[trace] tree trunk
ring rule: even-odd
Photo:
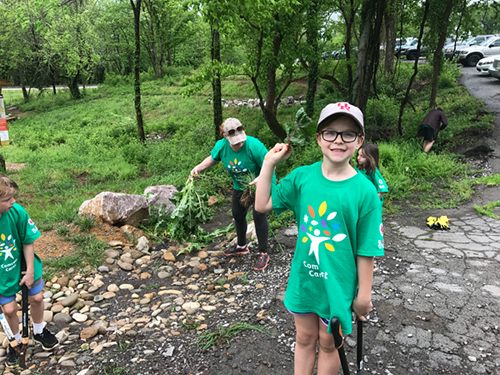
[[[22,87],[22,91],[24,102],[28,102],[29,100],[29,93],[25,85],[23,83]]]
[[[398,120],[398,132],[401,137],[403,135],[402,126],[402,119],[404,111],[405,106],[409,101],[409,94],[415,78],[418,72],[418,57],[414,62],[414,66],[413,70],[414,70],[409,82],[406,90],[405,95],[401,103],[400,108]],[[417,56],[419,56],[424,29],[427,19],[429,10],[430,0],[426,0],[424,4],[424,8],[419,30],[419,33],[417,47]]]
[[[308,116],[312,117],[314,113],[314,105],[318,79],[319,71],[319,49],[318,45],[319,29],[318,15],[320,4],[320,0],[312,0],[307,10],[306,33],[307,46],[310,49],[308,55],[309,64],[308,79],[308,84],[306,96],[306,106],[305,110]]]
[[[385,13],[384,17],[385,25],[385,31],[386,41],[385,48],[384,67],[384,71],[387,75],[391,75],[394,70],[394,60],[395,42],[396,36],[395,25],[396,21],[395,0],[389,0]]]
[[[272,58],[267,67],[267,89],[266,102],[261,104],[265,120],[273,133],[282,141],[286,136],[286,132],[277,119],[277,108],[279,103],[280,97],[277,96],[276,72],[278,67],[276,62],[278,59],[279,52],[281,48],[282,38],[278,30],[273,38]]]
[[[460,30],[464,15],[466,14],[467,4],[467,0],[464,0],[461,7],[459,19],[455,30],[455,37],[453,49],[453,56],[454,56],[456,49],[456,47]]]
[[[77,74],[74,76],[70,78],[70,81],[68,86],[70,91],[71,97],[74,99],[79,99],[82,97],[79,88],[79,84],[80,74],[78,71]]]
[[[453,6],[454,0],[446,0],[443,5],[445,7],[442,16],[441,14],[439,25],[440,25],[439,32],[438,42],[436,48],[434,52],[433,61],[433,72],[431,84],[431,93],[429,103],[429,107],[431,108],[435,107],[436,103],[436,99],[438,87],[441,71],[442,66],[443,52],[442,52],[446,38],[449,21]]]
[[[354,3],[354,0],[349,0],[349,5],[348,7],[343,3],[340,4],[340,10],[345,22],[345,30],[346,32],[344,44],[346,62],[347,76],[347,82],[348,94],[349,98],[352,94],[353,84],[353,63],[351,47],[352,39],[354,30],[354,24],[357,10]]]
[[[134,59],[134,80],[135,102],[136,120],[139,140],[144,143],[145,141],[145,134],[143,124],[143,120],[141,108],[141,94],[140,71],[140,20],[141,4],[141,0],[136,0],[136,2],[130,0],[134,15],[135,48]]]
[[[212,25],[211,30],[212,42],[211,49],[211,53],[212,65],[215,67],[214,72],[212,79],[213,103],[213,114],[215,137],[216,141],[221,138],[219,128],[222,123],[223,119],[222,100],[221,85],[220,62],[221,64],[220,45],[220,36],[217,25]]]
[[[379,56],[380,36],[382,26],[383,16],[386,4],[386,0],[364,0],[361,16],[361,23],[363,26],[360,38],[358,60],[356,74],[354,81],[353,90],[352,102],[363,111],[366,106],[375,74]]]

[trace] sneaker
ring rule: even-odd
[[[270,258],[271,257],[267,254],[269,253],[259,253],[259,254],[254,270],[259,271],[263,271],[267,268]]]
[[[6,367],[13,368],[11,367],[15,367],[18,365],[19,359],[18,352],[13,348],[9,345],[7,349]]]
[[[36,342],[39,342],[44,350],[49,351],[56,347],[59,343],[57,338],[45,327],[44,326],[43,332],[39,334],[34,334],[34,337],[33,337]]]
[[[241,246],[238,245],[233,248],[229,248],[225,249],[224,254],[225,256],[242,255],[249,253],[248,243],[247,245]]]

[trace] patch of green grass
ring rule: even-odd
[[[393,207],[403,202],[424,207],[452,207],[469,198],[473,192],[467,179],[470,173],[469,167],[461,163],[455,154],[443,152],[439,154],[432,153],[428,154],[422,152],[416,141],[394,143],[379,143],[380,157],[380,169],[382,174],[388,182],[390,191],[385,197],[385,206],[389,212],[398,208]]]
[[[78,216],[76,220],[75,219],[75,223],[79,228],[82,232],[89,232],[95,225],[95,219],[89,216]]]
[[[484,176],[473,180],[472,183],[475,185],[496,186],[500,186],[500,173],[496,173],[498,174],[493,174],[488,176]]]
[[[127,373],[127,369],[124,367],[120,366],[116,364],[107,364],[103,369],[103,371],[104,375],[123,375]]]
[[[131,345],[131,343],[129,340],[121,339],[117,341],[117,346],[119,351],[122,352],[122,353],[127,351]]]
[[[500,215],[498,215],[493,211],[497,208],[500,207],[500,201],[494,201],[482,206],[477,205],[473,205],[476,212],[482,215],[484,215],[497,220],[500,220]]]
[[[67,238],[77,246],[73,254],[57,258],[48,259],[44,261],[46,279],[50,279],[52,275],[70,268],[83,268],[83,266],[88,265],[95,267],[102,264],[104,252],[107,247],[105,243],[96,239],[93,235],[87,234],[68,235]]]
[[[227,327],[222,327],[212,330],[208,330],[200,334],[197,338],[197,343],[201,349],[206,350],[216,345],[226,344],[232,339],[242,332],[249,330],[257,331],[261,333],[266,333],[266,331],[263,327],[256,325],[243,322],[239,322],[231,325]]]

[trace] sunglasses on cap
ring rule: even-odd
[[[228,136],[233,136],[237,133],[235,132],[243,132],[244,130],[244,126],[239,126],[235,129],[231,129],[227,131]]]

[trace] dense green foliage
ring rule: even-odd
[[[20,200],[29,206],[30,212],[43,228],[53,227],[56,223],[74,221],[79,204],[102,191],[115,191],[141,194],[146,186],[156,184],[173,184],[181,188],[193,166],[207,156],[213,144],[210,120],[209,88],[205,87],[196,95],[185,97],[181,95],[184,87],[171,82],[183,82],[182,72],[177,75],[172,71],[169,78],[148,81],[143,84],[145,121],[148,140],[144,145],[135,139],[131,83],[123,83],[88,91],[83,99],[75,103],[66,94],[52,95],[46,94],[29,103],[19,105],[26,112],[22,119],[10,124],[11,145],[2,151],[8,162],[26,162],[28,167],[12,175],[21,185]],[[418,122],[425,115],[426,69],[422,69],[421,79],[414,94],[416,112],[408,111],[404,120],[405,134],[403,139],[384,140],[388,134],[394,137],[394,125],[398,108],[389,85],[380,84],[380,99],[370,101],[366,115],[367,137],[380,143],[382,173],[386,176],[391,190],[386,200],[389,207],[409,198],[416,204],[415,195],[424,193],[421,203],[438,206],[456,204],[458,200],[468,197],[471,192],[467,177],[467,168],[450,152],[472,126],[486,128],[491,127],[492,117],[484,112],[483,107],[456,84],[456,69],[451,66],[443,74],[440,104],[449,115],[451,126],[440,135],[435,154],[423,155],[414,136]],[[241,118],[249,134],[257,136],[270,148],[277,140],[263,123],[259,109],[244,107],[228,107],[223,115]],[[313,141],[296,151],[285,165],[281,166],[278,172],[282,177],[290,168],[319,160],[321,154]],[[227,176],[217,167],[207,173],[208,177],[198,181],[200,188],[212,194],[224,195],[230,185]],[[247,81],[237,78],[224,81],[224,98],[252,98],[252,89]],[[280,107],[279,116],[283,122],[293,124],[298,105]],[[318,109],[330,101],[339,99],[324,85],[320,91]],[[462,184],[456,188],[460,196],[440,195],[437,187],[449,189],[455,184]],[[7,105],[20,100],[19,94],[12,91],[5,91]],[[290,87],[290,92],[300,93],[303,88],[299,83]]]

